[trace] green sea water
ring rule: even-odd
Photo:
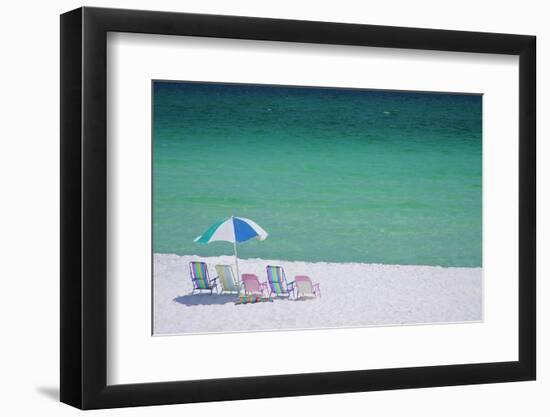
[[[192,241],[215,222],[232,215],[253,219],[270,234],[265,241],[250,241],[239,245],[239,257],[290,260],[478,267],[482,265],[482,97],[478,95],[399,92],[351,89],[335,89],[154,81],[153,86],[153,249],[155,253],[195,254],[203,256],[231,255],[233,250],[231,243],[217,242],[205,246]]]

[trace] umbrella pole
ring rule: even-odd
[[[234,249],[235,263],[236,266],[237,280],[239,284],[241,281],[240,273],[239,272],[238,259],[238,255],[236,242],[233,242]]]

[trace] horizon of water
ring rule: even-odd
[[[208,256],[232,255],[232,243],[219,242],[203,245],[192,241],[216,222],[231,215],[253,219],[270,234],[265,241],[252,240],[238,245],[239,258],[283,259],[290,261],[337,262],[478,267],[482,265],[482,99],[480,95],[270,86],[255,85],[153,81],[153,253]]]

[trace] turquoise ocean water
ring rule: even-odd
[[[195,254],[205,256],[230,255],[233,249],[231,243],[217,242],[207,245],[196,244],[192,240],[215,222],[232,215],[251,218],[271,235],[264,241],[250,241],[239,245],[239,257],[311,261],[457,266],[482,266],[482,97],[478,95],[418,93],[364,90],[306,88],[270,86],[166,82],[154,81],[153,87],[153,249],[155,253]]]

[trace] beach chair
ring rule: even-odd
[[[266,268],[267,276],[269,287],[269,296],[271,297],[273,294],[278,297],[286,297],[290,298],[291,295],[294,295],[295,286],[295,282],[287,283],[286,276],[284,270],[281,266],[274,266],[268,265]]]
[[[295,277],[296,298],[305,297],[321,297],[320,287],[318,283],[313,284],[311,280],[308,276],[300,275]]]
[[[257,295],[261,297],[265,296],[268,291],[266,283],[260,283],[258,277],[254,274],[242,274],[242,281],[245,295]]]
[[[219,280],[221,287],[221,294],[239,294],[242,288],[242,284],[237,282],[233,273],[231,266],[227,265],[216,265],[215,267]]]
[[[193,285],[192,295],[195,295],[196,292],[201,293],[204,291],[209,291],[211,295],[218,285],[217,278],[210,279],[206,263],[197,261],[192,261],[189,263],[190,275]]]

